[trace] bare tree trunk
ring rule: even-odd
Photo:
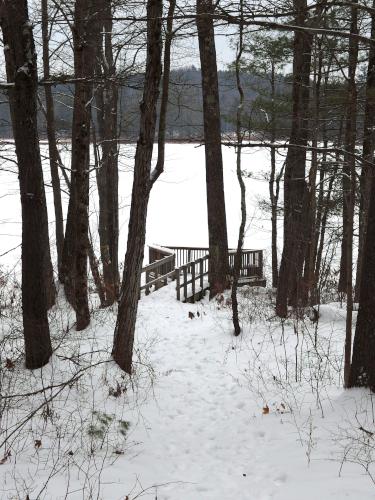
[[[316,181],[318,169],[318,142],[320,119],[320,108],[321,104],[320,95],[322,72],[322,54],[321,39],[315,44],[314,67],[313,102],[313,113],[312,144],[313,150],[311,154],[311,166],[309,171],[308,202],[308,236],[306,248],[306,253],[304,275],[304,302],[312,305],[315,286],[315,252],[317,245],[316,239],[318,235],[316,231],[317,220],[316,191]]]
[[[323,205],[321,220],[320,225],[320,229],[319,240],[316,254],[315,265],[315,290],[314,294],[319,304],[320,298],[318,294],[318,284],[319,284],[322,261],[325,239],[328,218],[332,192],[333,185],[335,177],[338,167],[336,167],[332,173],[330,178],[328,182],[328,187],[326,196],[322,202],[324,206]]]
[[[246,210],[246,189],[242,174],[241,162],[242,148],[241,150],[242,140],[242,115],[244,100],[244,94],[240,74],[240,67],[243,50],[243,24],[240,22],[239,33],[239,39],[235,64],[236,81],[239,98],[239,103],[237,108],[236,125],[237,150],[236,153],[236,172],[241,194],[241,221],[239,230],[237,248],[234,261],[233,279],[231,295],[232,305],[232,311],[234,331],[234,335],[237,336],[241,333],[241,329],[239,321],[238,307],[237,290],[241,267],[242,251],[244,241],[245,227],[247,215]],[[240,9],[241,21],[243,17],[243,0],[240,0]]]
[[[63,256],[63,271],[66,296],[76,310],[76,329],[81,330],[87,327],[90,321],[88,301],[87,276],[88,240],[89,175],[90,135],[91,103],[93,96],[93,85],[92,80],[96,63],[96,55],[100,37],[99,9],[96,0],[76,0],[74,18],[75,16],[73,31],[74,53],[75,76],[78,80],[75,85],[72,134],[71,186]]]
[[[288,302],[295,306],[299,306],[302,295],[302,276],[306,242],[306,220],[307,190],[305,178],[306,160],[306,149],[308,138],[308,119],[310,71],[312,36],[308,33],[296,31],[294,37],[293,84],[293,115],[290,142],[287,154],[284,179],[284,245],[279,274],[276,305],[276,313],[281,317],[287,317]],[[294,8],[296,12],[296,25],[303,26],[307,21],[307,0],[294,0]]]
[[[31,24],[28,17],[27,1],[23,0],[3,0],[0,6],[0,22],[3,34],[6,69],[8,82],[14,82],[14,87],[9,88],[9,102],[18,163],[22,213],[22,301],[26,362],[26,368],[38,368],[48,363],[52,352],[47,314],[47,293],[46,270],[48,259],[50,262],[47,212],[37,128],[37,72],[36,55]]]
[[[100,306],[103,307],[106,305],[105,294],[105,289],[100,274],[98,261],[95,254],[92,241],[92,240],[89,228],[88,254],[91,272],[96,288],[100,301]]]
[[[118,115],[117,111],[118,105],[118,89],[116,81],[116,68],[114,60],[112,42],[112,0],[101,0],[101,13],[104,41],[98,61],[98,73],[102,75],[104,82],[97,87],[96,94],[98,127],[101,152],[101,159],[99,168],[97,172],[97,179],[99,199],[99,230],[101,257],[103,268],[103,276],[105,291],[105,305],[112,305],[118,296],[119,288],[118,253],[118,238],[119,234],[118,217],[118,136],[117,125]]]
[[[349,376],[346,367],[345,376],[345,382],[347,387],[368,387],[375,393],[375,183],[371,182],[369,193],[369,203],[367,217],[367,221],[366,236],[363,242],[363,262],[367,263],[362,268],[362,273],[360,281],[360,300],[353,347],[353,356]],[[345,356],[346,363],[348,354],[346,349]]]
[[[354,38],[350,38],[349,43],[348,91],[348,99],[345,128],[345,151],[343,169],[343,233],[340,269],[339,291],[346,293],[347,301],[346,333],[345,342],[344,376],[345,386],[349,384],[352,342],[352,322],[353,300],[352,287],[353,245],[353,233],[354,211],[356,179],[355,164],[356,129],[357,107],[357,91],[355,78],[358,59],[358,41]],[[356,5],[358,0],[354,0],[351,9],[351,25],[350,30],[353,35],[358,34],[358,11]]]
[[[63,217],[59,171],[59,167],[60,157],[57,148],[55,125],[54,105],[51,87],[46,84],[44,88],[46,103],[46,122],[49,151],[49,158],[54,202],[55,220],[55,227],[57,258],[58,275],[60,280],[61,263],[64,241],[64,230]],[[43,72],[44,80],[49,80],[50,76],[49,38],[49,27],[48,4],[48,0],[42,0],[41,9],[42,7],[42,28],[43,50]]]
[[[375,126],[375,44],[372,42],[369,49],[366,88],[366,94],[363,143],[363,161],[360,179],[360,190],[361,196],[360,200],[359,221],[359,231],[358,254],[356,279],[355,294],[355,301],[359,302],[360,283],[362,274],[364,243],[366,237],[367,217],[371,184],[373,181],[373,166],[375,142],[374,134]],[[375,40],[375,14],[373,13],[371,17],[371,39]],[[375,9],[375,1],[373,1],[372,9]]]
[[[176,5],[176,0],[169,0],[169,6],[167,18],[167,22],[165,40],[164,57],[163,72],[162,91],[159,116],[158,139],[158,156],[156,165],[154,169],[151,173],[151,187],[164,170],[165,156],[166,122],[168,106],[171,56],[171,47],[174,36],[173,27],[174,14]]]
[[[220,111],[214,31],[212,14],[214,10],[213,0],[197,0],[197,16],[196,20],[198,32],[202,79],[203,112],[206,167],[207,201],[209,241],[209,272],[208,276],[210,287],[210,298],[228,288],[228,247],[226,217],[224,190],[222,152],[221,147],[221,134]]]
[[[269,191],[271,206],[271,249],[272,271],[272,287],[276,289],[278,282],[278,265],[277,242],[277,218],[279,193],[280,175],[276,177],[276,148],[272,146],[270,150],[271,158],[271,168],[269,184]],[[272,60],[271,73],[271,100],[272,104],[271,115],[271,143],[274,144],[276,140],[276,118],[275,99],[276,95],[275,78],[275,65]]]
[[[151,176],[151,163],[156,124],[156,110],[159,92],[162,64],[162,44],[161,21],[163,4],[161,0],[147,0],[147,56],[143,98],[140,108],[140,133],[137,145],[135,158],[134,175],[127,247],[117,320],[114,335],[114,341],[112,355],[117,364],[125,371],[130,374],[132,369],[132,361],[135,327],[138,307],[139,289],[144,252],[147,211],[150,189],[152,185]]]

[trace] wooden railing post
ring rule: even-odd
[[[176,254],[174,254],[173,257],[172,265],[172,269],[170,270],[176,270]],[[173,276],[172,279],[173,281],[175,278],[175,276]]]
[[[259,277],[263,277],[263,251],[259,251]]]
[[[183,285],[184,291],[184,302],[187,298],[187,265],[183,266],[183,277],[184,281]]]
[[[204,280],[204,264],[203,259],[202,257],[199,261],[199,265],[200,283],[200,287],[203,292]]]
[[[147,285],[150,279],[148,278],[150,278],[149,271],[146,271],[145,277],[146,281],[146,285]],[[149,295],[150,291],[149,286],[146,286],[145,290],[145,294],[148,295]]]
[[[180,286],[181,288],[180,281],[180,269],[176,269],[176,296],[178,301],[180,301]]]
[[[191,267],[192,281],[192,296],[193,304],[195,301],[195,278],[196,280],[195,265],[196,265],[195,262],[194,262]]]

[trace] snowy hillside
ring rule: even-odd
[[[22,343],[15,310],[8,308],[3,323],[3,343],[8,359],[2,373],[2,387],[7,389],[9,397],[2,400],[2,440],[7,438],[9,455],[2,457],[0,472],[2,477],[0,499],[61,499],[92,499],[113,500],[143,498],[163,500],[262,500],[337,499],[366,500],[374,497],[373,469],[373,400],[366,390],[342,390],[342,362],[345,314],[338,304],[321,306],[319,323],[291,319],[282,324],[274,315],[269,292],[244,287],[241,291],[241,316],[244,327],[243,335],[237,339],[232,336],[231,309],[226,298],[194,305],[177,302],[173,284],[141,299],[137,328],[135,375],[131,381],[110,359],[115,311],[94,309],[92,325],[82,333],[72,329],[73,315],[62,297],[50,313],[52,337],[55,350],[51,363],[42,369],[28,372],[17,359]],[[7,335],[7,325],[12,325],[11,336]]]

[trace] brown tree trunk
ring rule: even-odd
[[[315,299],[320,304],[319,285],[321,270],[325,238],[329,213],[334,180],[338,167],[336,166],[334,170],[331,174],[328,184],[327,193],[322,202],[323,207],[322,208],[321,218],[319,226],[319,238],[316,252],[315,265],[315,289],[314,293]]]
[[[214,31],[212,15],[214,8],[212,0],[197,0],[197,14],[196,21],[198,32],[202,79],[203,112],[206,168],[207,202],[209,241],[209,267],[208,276],[210,287],[210,298],[228,288],[228,247],[226,217],[224,190],[222,152],[221,147],[221,134],[220,111]]]
[[[271,250],[272,272],[272,287],[276,289],[278,282],[278,265],[277,242],[277,214],[278,208],[279,188],[281,176],[280,175],[276,176],[276,148],[272,146],[270,150],[271,160],[271,169],[269,183],[269,191],[271,207]],[[271,71],[271,100],[272,104],[271,115],[271,143],[274,144],[276,140],[276,115],[275,102],[276,92],[275,69],[274,61],[272,62]]]
[[[63,215],[59,171],[60,156],[57,147],[55,127],[55,123],[54,104],[51,87],[46,84],[44,88],[46,103],[46,123],[49,151],[49,158],[54,202],[55,220],[55,229],[57,256],[58,277],[61,281],[61,263],[64,241],[64,232]],[[49,38],[48,0],[42,0],[41,9],[42,7],[42,28],[43,50],[43,72],[44,80],[49,80],[50,76]]]
[[[99,230],[101,257],[103,268],[103,276],[105,291],[105,305],[112,305],[118,296],[119,288],[118,253],[118,238],[119,234],[118,217],[118,134],[117,125],[118,115],[117,111],[118,105],[118,89],[116,81],[116,69],[113,56],[112,37],[112,0],[101,0],[100,16],[102,20],[102,25],[104,40],[98,60],[98,73],[103,77],[103,83],[99,85],[96,91],[97,114],[99,138],[101,153],[100,165],[97,171],[97,179],[99,199]]]
[[[362,269],[362,274],[360,282],[360,296],[359,309],[353,346],[353,355],[349,378],[345,382],[348,387],[368,387],[375,393],[375,183],[372,181],[369,196],[369,205],[367,219],[366,237],[364,241],[363,256],[363,262],[367,263]]]
[[[79,80],[75,85],[72,133],[71,185],[62,264],[66,296],[76,310],[76,329],[81,330],[87,327],[90,321],[88,301],[87,274],[88,239],[89,175],[91,102],[93,95],[93,84],[92,80],[95,74],[96,56],[100,38],[99,7],[96,0],[76,0],[75,7],[73,33],[75,77]]]
[[[349,44],[348,91],[348,99],[345,128],[345,149],[343,169],[343,235],[341,253],[339,291],[346,293],[347,303],[346,329],[345,346],[344,375],[345,387],[349,384],[350,367],[351,361],[352,337],[353,285],[352,286],[353,247],[353,232],[355,193],[356,181],[355,162],[356,132],[357,104],[357,91],[355,78],[358,59],[358,40],[350,37]],[[358,0],[354,0],[351,9],[351,23],[350,32],[355,35],[358,34],[358,10],[356,6]]]
[[[360,297],[360,284],[362,273],[364,242],[366,237],[367,217],[369,198],[373,174],[373,166],[375,142],[374,134],[375,124],[375,43],[371,42],[369,50],[366,89],[366,94],[363,143],[363,161],[360,179],[360,190],[361,196],[360,200],[359,221],[359,231],[358,254],[356,279],[355,294],[355,301],[359,303]],[[371,17],[371,39],[375,40],[375,14],[373,13]],[[375,0],[371,8],[375,9]]]
[[[241,221],[239,229],[237,248],[234,260],[233,278],[231,295],[232,305],[232,315],[234,330],[234,335],[237,336],[241,333],[241,329],[239,320],[237,290],[240,274],[246,221],[247,217],[246,206],[246,187],[243,179],[241,162],[242,154],[242,113],[244,101],[244,94],[240,74],[240,67],[243,50],[243,25],[240,23],[239,34],[239,39],[236,57],[235,65],[236,83],[239,96],[239,103],[237,108],[236,123],[236,136],[237,140],[236,163],[236,172],[241,194]],[[243,16],[243,0],[240,0],[241,21]]]
[[[287,317],[288,302],[294,306],[299,306],[302,296],[302,276],[306,242],[307,189],[305,180],[306,160],[306,149],[308,138],[308,113],[312,35],[305,32],[296,31],[294,37],[293,80],[293,115],[290,142],[287,154],[284,179],[284,243],[278,283],[276,306],[276,313],[281,317]],[[307,0],[294,0],[294,8],[296,12],[296,24],[302,26],[307,22]]]
[[[88,253],[89,260],[91,272],[96,288],[100,301],[100,306],[102,307],[106,306],[105,289],[100,275],[98,259],[96,257],[93,246],[91,235],[89,230]]]
[[[37,129],[37,73],[36,56],[32,28],[28,16],[27,2],[23,0],[4,0],[0,5],[0,21],[3,35],[7,80],[15,85],[9,89],[9,102],[18,163],[22,213],[22,301],[26,362],[26,368],[39,368],[47,363],[52,353],[47,313],[46,264],[49,260],[49,246],[47,212]]]
[[[144,252],[146,228],[147,209],[151,185],[151,163],[156,124],[156,110],[158,98],[162,64],[162,45],[161,20],[163,7],[162,0],[147,0],[147,56],[143,98],[140,108],[140,132],[136,150],[132,196],[127,247],[117,320],[114,335],[114,341],[112,355],[117,364],[125,371],[130,374],[132,369],[132,361],[135,327],[138,307],[139,289]]]
[[[318,143],[320,119],[320,108],[321,104],[320,95],[322,72],[322,52],[321,41],[320,39],[315,43],[314,66],[313,101],[313,112],[312,141],[311,166],[309,172],[308,201],[308,226],[304,275],[304,302],[313,306],[315,285],[315,253],[317,245],[317,240],[318,235],[316,230],[317,224],[316,184],[318,168]]]

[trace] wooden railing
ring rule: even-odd
[[[176,263],[177,267],[179,267],[204,256],[208,255],[208,248],[202,247],[185,247],[173,246],[169,246],[165,248],[167,248],[175,253],[176,257]]]
[[[241,258],[240,277],[252,277],[263,278],[263,250],[243,250]],[[229,250],[229,273],[233,275],[236,250]]]
[[[183,265],[176,269],[176,288],[177,300],[181,300],[185,302],[190,297],[194,303],[197,294],[201,294],[203,297],[204,291],[208,289],[208,283],[204,279],[208,274],[208,263],[209,255],[204,256]]]
[[[168,284],[168,279],[170,278],[174,279],[176,270],[176,258],[174,252],[166,248],[155,246],[149,246],[149,259],[150,263],[142,269],[140,291],[145,290],[146,295],[150,294],[150,289],[153,285],[156,290]]]
[[[202,247],[165,247],[154,245],[149,246],[149,264],[142,269],[142,278],[140,290],[144,290],[147,296],[150,292],[152,286],[156,290],[168,284],[168,279],[176,279],[176,288],[177,300],[185,301],[190,300],[195,301],[199,296],[203,296],[204,291],[208,289],[208,282],[205,278],[208,274],[209,255],[208,248]],[[263,278],[263,250],[242,250],[240,278]],[[235,256],[236,250],[229,250],[228,260],[229,268],[229,274],[233,274]]]
[[[241,266],[240,277],[256,277],[260,278],[263,277],[263,250],[255,250],[243,249],[242,252]],[[164,248],[166,248],[173,251],[176,255],[176,266],[180,267],[209,254],[209,249],[206,247],[181,247],[169,246]],[[234,259],[236,250],[230,248],[229,253],[229,273],[232,274],[234,266]]]

